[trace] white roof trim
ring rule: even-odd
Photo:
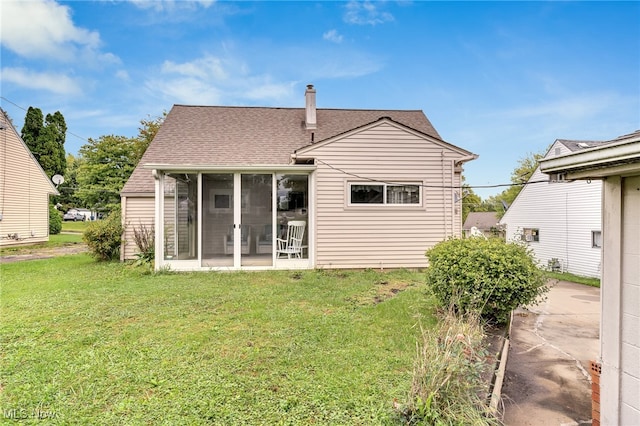
[[[612,169],[624,164],[628,165],[633,164],[637,165],[637,169],[640,170],[640,135],[620,142],[609,144],[579,152],[569,154],[562,156],[545,159],[540,160],[540,167],[542,172],[547,174],[556,173],[568,173],[568,178],[572,178],[571,173],[579,174],[582,178],[593,177],[601,177],[614,174],[614,170],[607,171],[606,169]],[[627,172],[632,169],[626,167]],[[585,173],[590,170],[592,173]]]

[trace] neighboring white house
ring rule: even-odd
[[[354,268],[427,267],[425,250],[448,237],[461,235],[461,209],[459,203],[462,165],[478,156],[442,140],[422,111],[378,110],[316,109],[316,89],[308,85],[305,95],[305,108],[174,106],[121,193],[124,227],[123,259],[133,258],[137,251],[132,234],[135,227],[155,227],[156,267],[189,270],[296,268]],[[288,246],[282,240],[296,231],[303,235]]]
[[[600,180],[570,181],[542,173],[538,166],[535,171],[502,218],[499,223],[505,227],[507,241],[525,240],[542,266],[583,276],[599,277],[601,272],[601,252],[602,238],[601,215],[601,184]],[[572,153],[577,153],[593,147],[609,143],[605,141],[579,141],[558,139],[554,142],[544,158],[548,159]]]
[[[600,384],[600,425],[640,425],[640,131],[611,140],[609,144],[560,157],[541,160],[541,167],[544,173],[563,175],[567,179],[602,181],[603,188],[602,197],[603,224],[602,259],[600,356],[601,371]]]
[[[49,241],[49,195],[58,193],[56,189],[2,110],[0,110],[0,246]]]

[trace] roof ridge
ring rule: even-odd
[[[231,105],[204,105],[182,104],[174,104],[173,107],[198,108],[219,108],[242,109],[265,109],[288,110],[304,110],[306,107],[291,107],[269,106],[253,106]],[[408,112],[415,112],[424,113],[424,111],[420,109],[388,109],[366,108],[324,108],[318,107],[317,110],[332,111],[359,111],[368,112],[385,111]]]

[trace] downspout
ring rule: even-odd
[[[450,174],[451,190],[450,198],[452,207],[451,212],[451,223],[452,235],[459,237],[461,235],[457,235],[456,220],[457,217],[456,212],[455,195],[454,197],[455,191],[454,185],[455,169],[455,162],[453,159],[450,164],[451,170]],[[462,205],[462,198],[460,198],[460,202]]]
[[[449,237],[448,229],[447,206],[447,201],[445,183],[446,174],[444,166],[445,162],[445,154],[443,149],[441,152],[441,159],[442,181],[442,186],[443,216],[445,236],[445,239]]]

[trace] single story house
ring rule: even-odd
[[[526,184],[500,220],[500,224],[505,230],[507,241],[525,240],[542,267],[588,277],[599,277],[601,272],[601,252],[602,238],[601,215],[601,184],[599,180],[578,181],[564,180],[561,175],[549,177],[541,171],[539,165]],[[582,152],[591,148],[608,144],[611,141],[585,141],[558,139],[552,145],[543,158],[548,159],[569,154]]]
[[[49,238],[49,194],[58,195],[57,190],[18,133],[4,111],[0,110],[0,242],[0,246],[6,246],[29,243],[46,242]]]
[[[178,270],[208,270],[294,268],[369,268],[426,267],[425,250],[448,237],[461,235],[461,209],[459,203],[462,165],[478,156],[443,140],[422,111],[410,110],[316,109],[316,90],[310,84],[305,91],[305,108],[190,106],[175,104],[121,192],[124,233],[121,255],[123,259],[133,258],[138,250],[133,239],[133,229],[153,226],[155,231],[156,267]]]
[[[602,181],[602,261],[600,359],[601,370],[600,383],[600,425],[640,425],[640,131],[613,140],[608,144],[558,157],[541,160],[541,170],[552,176],[561,176],[566,180]]]
[[[499,237],[503,235],[499,223],[499,219],[496,212],[470,212],[464,222],[463,227],[463,232],[465,237],[468,237],[472,235],[472,229],[474,228],[485,236],[488,237]]]

